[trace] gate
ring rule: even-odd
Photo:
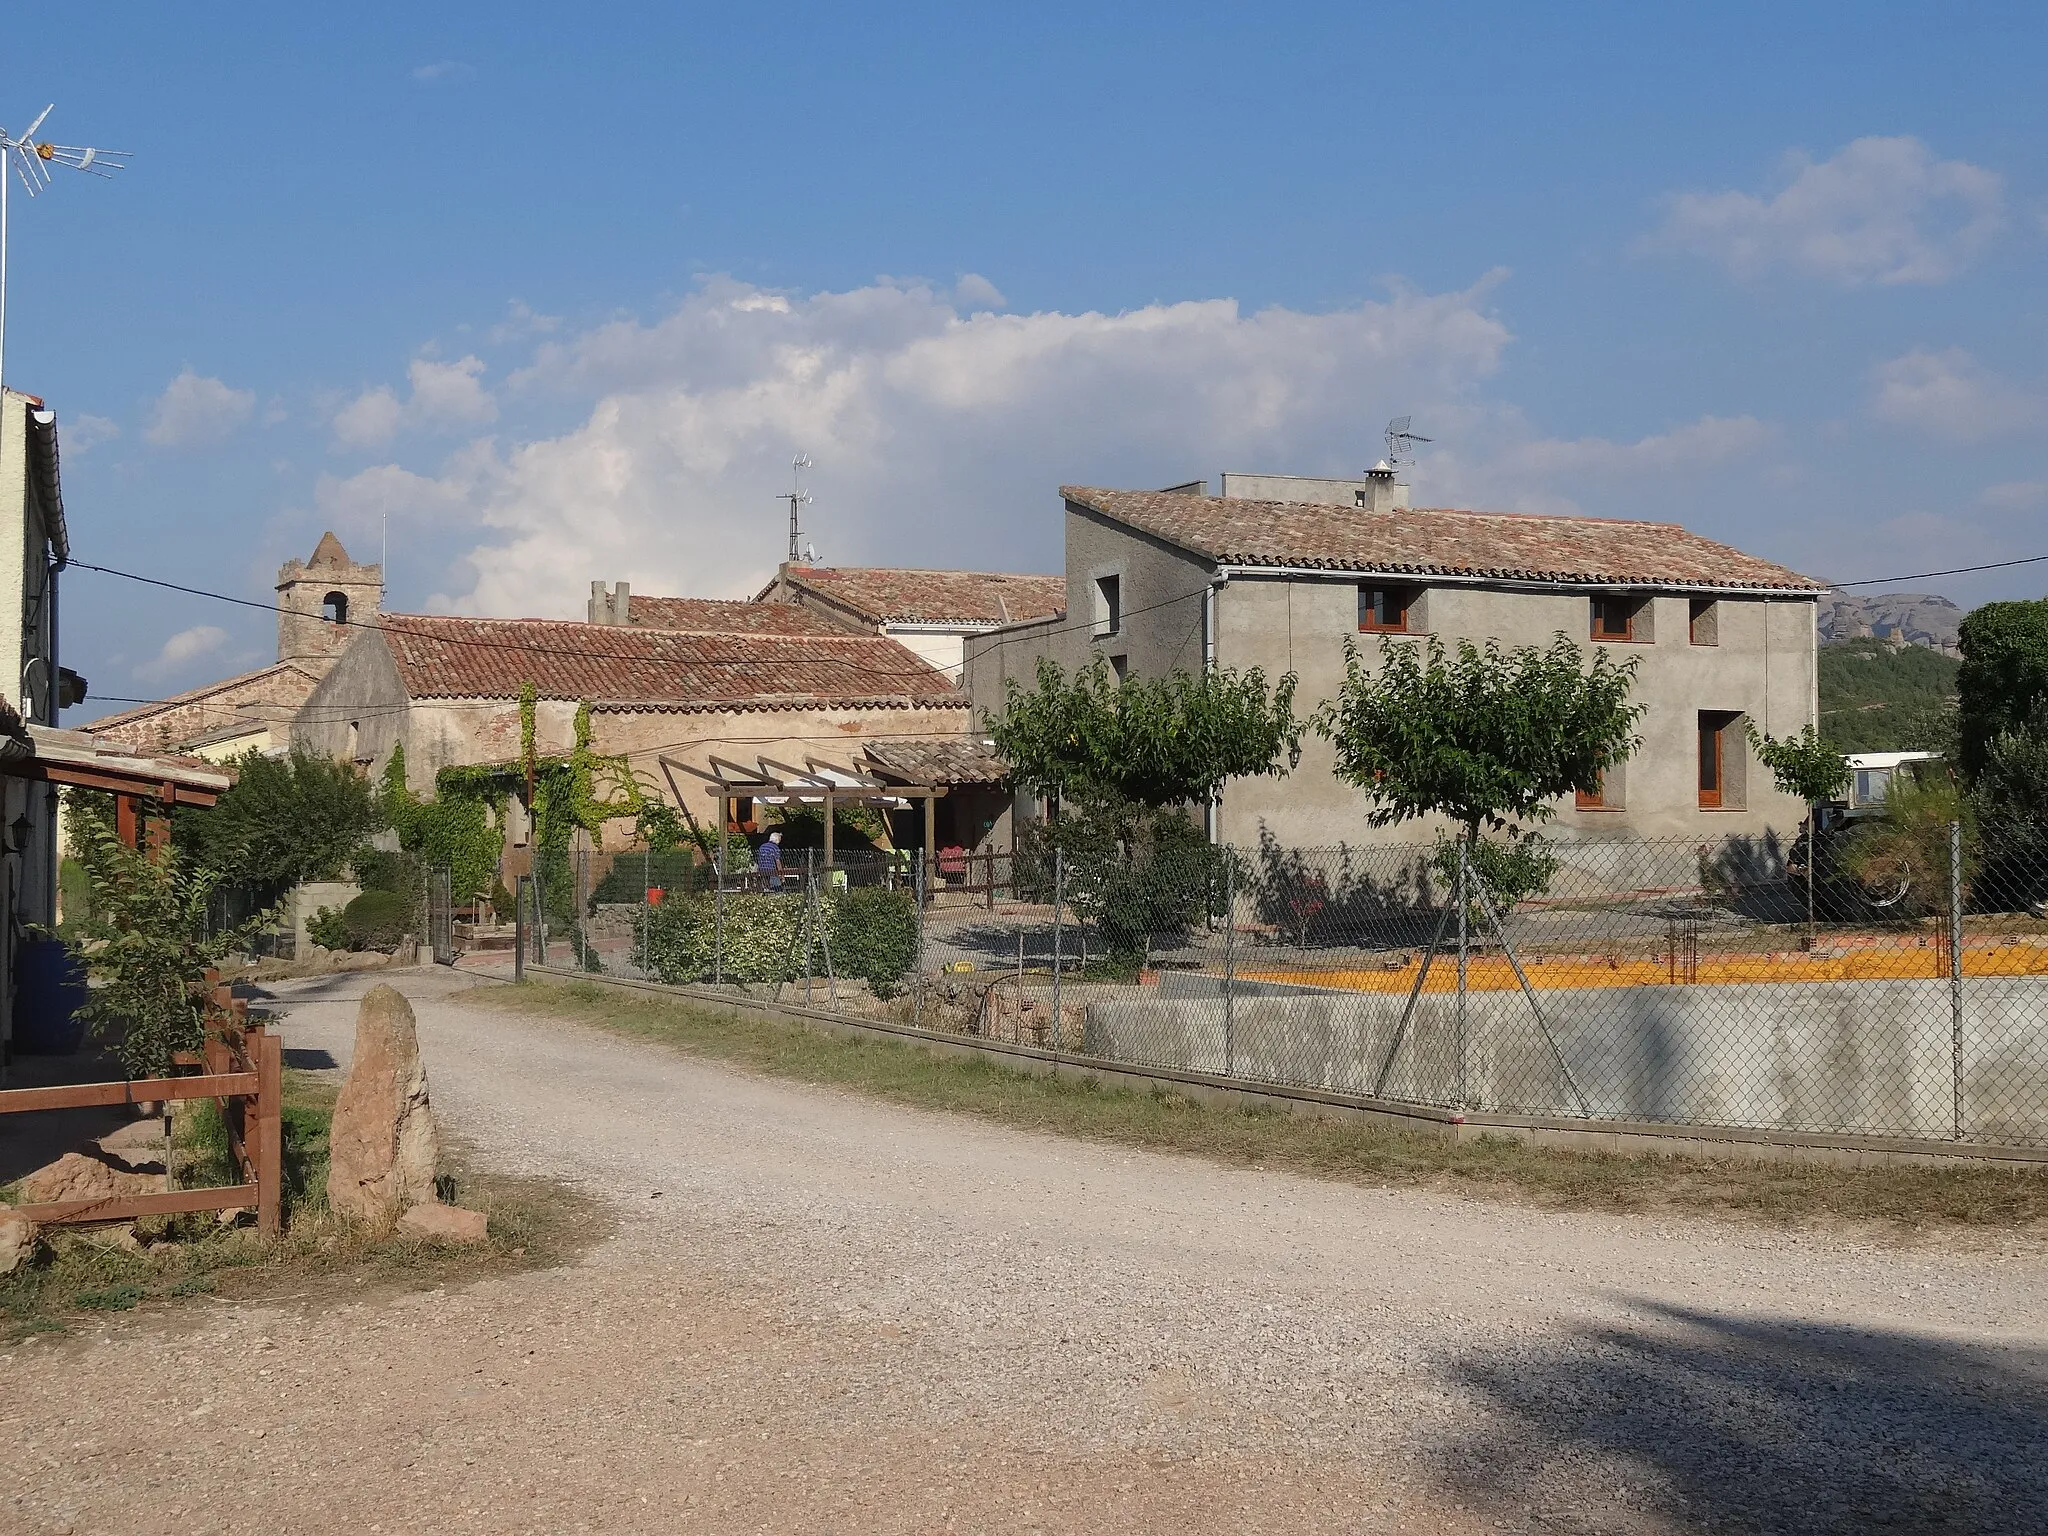
[[[451,870],[444,868],[427,870],[427,930],[434,963],[452,966],[456,959],[454,936],[454,913],[451,891]]]

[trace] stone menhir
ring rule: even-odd
[[[420,1056],[414,1015],[404,995],[382,983],[367,992],[359,1009],[352,1062],[335,1107],[330,1132],[329,1205],[338,1214],[378,1230],[388,1229],[406,1207],[433,1200],[439,1143],[430,1105],[426,1070]]]

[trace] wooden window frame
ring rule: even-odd
[[[1357,585],[1358,602],[1357,633],[1402,634],[1413,633],[1412,618],[1421,590],[1411,585],[1362,582]],[[1398,624],[1383,623],[1373,615],[1384,606],[1374,598],[1400,598],[1400,620]]]
[[[1637,637],[1637,620],[1645,600],[1622,594],[1595,594],[1589,600],[1589,637],[1596,642],[1615,643],[1645,643]],[[1603,609],[1608,605],[1626,605],[1626,616],[1623,629],[1621,633],[1605,632],[1600,627]]]
[[[1719,712],[1701,711],[1698,718],[1696,768],[1698,808],[1702,810],[1719,810],[1734,809],[1727,804],[1727,763],[1726,737],[1728,729],[1738,717]],[[1712,787],[1707,783],[1711,761]]]
[[[1608,798],[1608,775],[1603,773],[1599,788],[1593,792],[1575,791],[1574,798],[1575,809],[1587,812],[1618,812],[1624,810],[1625,806]]]

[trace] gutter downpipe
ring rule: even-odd
[[[1228,573],[1219,571],[1204,588],[1202,614],[1203,648],[1203,668],[1205,676],[1217,671],[1217,599],[1221,588],[1229,579]],[[1207,842],[1213,846],[1220,841],[1220,790],[1208,798],[1204,807],[1205,835]]]

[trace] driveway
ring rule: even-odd
[[[481,1162],[571,1180],[617,1205],[618,1232],[575,1265],[422,1294],[262,1304],[209,1301],[168,1317],[128,1316],[0,1356],[0,1526],[12,1531],[968,1532],[2031,1531],[2048,1528],[2048,1250],[2036,1239],[1910,1244],[1674,1219],[1550,1214],[1428,1192],[1371,1190],[1051,1138],[739,1073],[645,1044],[463,1003],[471,977],[428,971],[391,978],[414,998],[438,1113]],[[286,1046],[345,1062],[362,976],[289,986]]]

